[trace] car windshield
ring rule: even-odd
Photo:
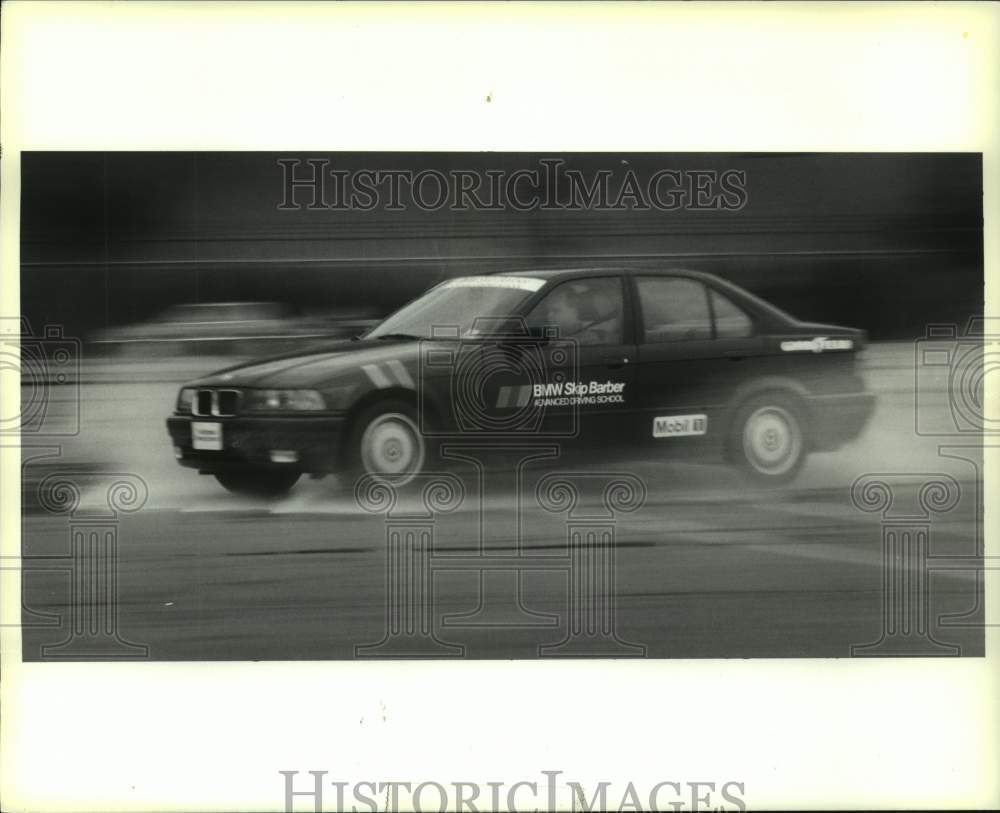
[[[522,303],[544,284],[543,279],[510,276],[457,277],[440,284],[389,317],[368,334],[366,338],[384,338],[407,336],[419,338],[442,337],[467,337],[476,334],[476,319],[488,320],[513,315]]]

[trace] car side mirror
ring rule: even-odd
[[[528,326],[528,336],[534,341],[542,345],[547,344],[554,338],[552,326]]]

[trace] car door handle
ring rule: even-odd
[[[605,356],[603,359],[604,364],[609,368],[616,369],[623,367],[629,363],[629,357],[622,355],[614,355],[610,356]]]
[[[746,351],[730,351],[725,354],[728,359],[732,361],[742,361],[746,356]]]

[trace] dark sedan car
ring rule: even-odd
[[[873,400],[855,369],[856,354],[867,342],[863,330],[801,322],[733,284],[707,274],[686,270],[630,270],[605,268],[505,273],[449,279],[411,302],[361,338],[228,368],[183,386],[167,425],[180,464],[215,476],[226,489],[272,495],[288,491],[303,474],[318,476],[337,471],[369,474],[400,486],[439,464],[443,445],[552,443],[591,455],[651,455],[668,459],[695,456],[728,460],[759,481],[782,483],[794,478],[810,452],[834,449],[858,436],[873,410]]]

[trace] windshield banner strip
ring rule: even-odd
[[[455,278],[446,282],[443,287],[449,288],[470,287],[510,288],[534,292],[540,289],[544,285],[544,280],[536,278],[505,276],[479,276]]]

